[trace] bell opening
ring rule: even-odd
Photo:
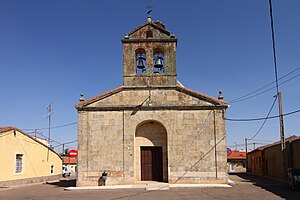
[[[164,73],[164,61],[163,54],[161,53],[157,53],[155,54],[154,55],[154,71],[152,72],[157,73]]]
[[[136,66],[136,74],[142,74],[146,73],[146,53],[144,49],[140,48],[138,48],[137,50],[136,48],[135,54],[136,58],[135,56],[136,64],[135,62]]]
[[[138,54],[136,58],[136,73],[138,74],[142,74],[146,73],[146,61],[145,54]]]

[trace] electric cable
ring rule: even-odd
[[[77,122],[73,122],[71,123],[70,123],[62,125],[50,127],[51,128],[51,129],[55,129],[64,127],[73,125],[79,123]],[[22,128],[20,129],[22,130],[48,130],[49,128],[49,127],[47,128],[24,128],[26,129]]]
[[[267,119],[269,116],[271,112],[272,111],[277,99],[277,96],[275,96],[275,98],[269,111],[266,118],[265,119],[262,124],[258,131],[256,132],[254,136],[250,139],[248,140],[251,140],[257,136],[260,132],[264,126],[267,120]]]
[[[251,141],[257,141],[259,142],[272,143],[276,141],[263,140],[260,140],[254,139]]]
[[[53,142],[57,143],[58,145],[51,147],[54,148],[64,145],[65,143],[66,147],[72,148],[70,147],[72,146],[66,145],[67,144],[69,144],[77,142],[79,140],[74,140],[70,142],[62,143],[52,139],[51,138],[50,143]],[[48,137],[38,132],[32,132],[31,134],[35,133],[45,138],[46,138]],[[30,134],[28,133],[27,133],[28,135]],[[32,135],[31,137],[33,137]]]
[[[233,99],[227,102],[231,103],[235,103],[247,100],[260,95],[269,91],[275,88],[277,86],[274,86],[265,90],[264,89],[274,84],[275,82],[274,80],[273,82],[266,85],[260,88],[238,98]],[[300,76],[300,74],[298,74],[281,83],[278,85],[282,85]],[[284,76],[278,79],[279,80],[280,80],[288,76],[296,71],[300,69],[300,67],[298,67],[298,68],[290,72]],[[257,92],[261,91],[262,89],[264,91],[258,93]],[[255,94],[256,92],[257,94]]]
[[[238,119],[230,118],[226,118],[224,119],[228,121],[243,122],[258,121],[262,120],[269,119],[279,118],[280,116],[281,115],[277,115],[275,116],[268,117],[256,118]],[[282,116],[286,116],[294,114],[300,112],[300,109],[297,110],[283,114],[282,115]]]
[[[278,80],[278,70],[277,66],[276,51],[275,37],[274,24],[272,8],[272,0],[269,0],[269,4],[270,18],[271,25],[272,41],[273,55],[273,59],[275,75],[276,88],[277,94],[279,93]]]

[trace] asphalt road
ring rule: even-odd
[[[18,186],[10,188],[0,188],[0,200],[8,199],[11,200],[20,200],[24,199],[29,200],[41,200],[39,199],[48,200],[78,200],[100,199],[111,200],[135,200],[139,199],[146,200],[150,199],[169,200],[187,200],[202,199],[213,200],[211,199],[248,200],[253,199],[257,200],[264,199],[268,200],[287,199],[300,199],[300,191],[290,191],[285,182],[278,181],[254,176],[246,174],[235,174],[230,175],[230,179],[238,183],[231,188],[191,188],[173,189],[162,191],[148,191],[139,189],[121,190],[91,190],[65,191],[64,188],[66,187],[75,185],[75,179],[65,179],[58,182],[47,184],[37,184],[25,186]]]

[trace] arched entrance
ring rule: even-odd
[[[136,129],[135,138],[135,177],[136,181],[161,181],[168,182],[168,161],[167,138],[167,132],[164,126],[160,122],[154,121],[146,121],[139,124]]]

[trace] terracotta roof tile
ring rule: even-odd
[[[63,158],[63,164],[70,164],[68,163],[72,164],[76,164],[77,163],[76,158],[73,158],[66,156],[61,157]]]
[[[10,126],[6,126],[4,127],[0,127],[0,134],[6,132],[13,130],[17,130],[21,132],[22,132],[22,131],[15,127]]]
[[[228,103],[224,101],[214,97],[207,95],[191,89],[185,87],[179,84],[177,84],[177,88],[181,89],[189,93],[194,94],[194,95],[204,99],[212,103],[224,106],[228,107]]]
[[[179,84],[174,88],[177,90],[196,97],[207,101],[216,105],[227,107],[228,107],[228,103],[224,101],[205,94],[199,92],[185,87]],[[125,87],[124,86],[120,86],[116,88],[98,95],[83,101],[82,101],[75,105],[75,109],[79,109],[90,104],[99,100],[105,98],[121,91],[124,90]],[[127,88],[130,89],[132,88]]]
[[[52,149],[46,145],[34,138],[25,133],[19,129],[15,127],[10,126],[6,126],[4,127],[0,127],[0,135],[9,131],[13,130],[17,131],[22,134],[30,138],[40,144],[47,148],[54,153],[60,157],[58,158],[61,158],[62,159],[60,155]]]
[[[229,159],[246,159],[246,152],[240,152],[232,151],[232,153],[226,157]]]
[[[75,105],[75,108],[80,108],[84,106],[92,103],[96,101],[111,95],[123,90],[124,86],[120,86],[116,88],[111,90],[98,95],[83,101],[82,101]]]
[[[258,147],[257,150],[263,150],[269,147],[275,146],[276,145],[281,144],[281,141],[276,141],[276,142],[262,146]],[[292,142],[292,141],[300,139],[300,136],[298,136],[292,135],[292,136],[285,138],[285,142]]]

